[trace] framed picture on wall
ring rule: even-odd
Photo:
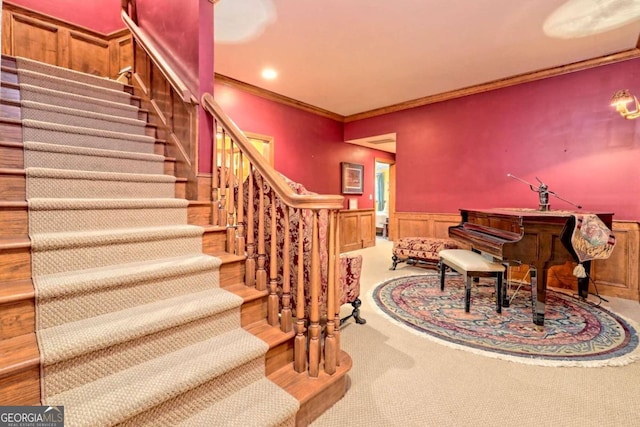
[[[342,191],[343,194],[363,194],[364,186],[364,165],[345,162],[341,162]]]

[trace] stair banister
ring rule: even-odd
[[[128,28],[136,42],[149,56],[182,100],[184,102],[190,104],[197,104],[197,99],[188,88],[181,78],[173,72],[171,68],[163,57],[154,46],[147,36],[129,16],[124,8],[121,12],[121,17],[126,27]]]
[[[284,206],[284,224],[290,224],[289,215],[291,211],[298,214],[299,236],[304,236],[303,232],[304,212],[311,211],[312,223],[310,230],[311,244],[311,253],[304,253],[302,237],[298,240],[298,275],[296,285],[296,338],[294,342],[294,367],[299,372],[307,368],[310,377],[318,377],[321,368],[329,375],[335,373],[339,351],[339,332],[334,313],[340,309],[336,305],[336,296],[339,292],[337,262],[339,252],[337,211],[343,207],[343,197],[338,195],[299,194],[293,190],[280,174],[273,169],[237,126],[214,100],[208,92],[201,97],[201,106],[212,115],[215,131],[223,136],[222,143],[217,138],[212,151],[212,171],[218,171],[221,178],[211,184],[220,188],[212,190],[211,194],[219,194],[220,214],[226,207],[230,219],[236,214],[236,223],[226,225],[242,230],[244,226],[241,222],[243,197],[237,197],[234,204],[227,201],[234,197],[224,198],[226,193],[233,194],[231,188],[235,185],[239,195],[240,183],[232,183],[225,178],[227,168],[231,169],[235,164],[233,147],[237,147],[240,159],[249,163],[249,198],[247,205],[252,217],[253,195],[251,191],[254,172],[271,188],[270,198],[265,199],[264,184],[258,187],[257,226],[257,268],[255,274],[255,289],[268,291],[268,323],[273,326],[279,325],[284,332],[291,331],[293,327],[290,308],[291,282],[289,263],[289,230],[285,228],[284,253],[281,266],[277,256],[276,220],[277,210],[276,197]],[[328,273],[327,282],[328,295],[326,333],[322,334],[320,303],[321,273],[324,269]],[[245,285],[253,282],[253,243],[249,223]],[[303,257],[310,260],[309,295],[305,296],[304,291]],[[320,235],[319,221],[320,213],[326,209],[328,216],[328,233]],[[322,238],[327,240],[328,259],[321,261],[319,243]],[[271,236],[269,249],[265,243],[265,230]],[[227,137],[233,153],[226,157]],[[280,277],[282,281],[281,296],[276,292]],[[268,273],[265,268],[267,253],[270,260]],[[310,305],[305,308],[305,299],[310,296]],[[309,312],[309,318],[304,320],[305,312]],[[269,214],[270,222],[264,219]],[[329,343],[324,343],[325,336]]]

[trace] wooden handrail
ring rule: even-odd
[[[155,47],[150,39],[130,17],[124,9],[121,12],[121,17],[124,23],[129,30],[136,41],[146,52],[176,92],[185,103],[194,104],[198,103],[197,97],[194,96],[180,77],[178,77],[163,57]]]
[[[342,209],[344,206],[344,197],[340,195],[331,195],[309,194],[303,195],[295,193],[280,175],[271,167],[238,127],[226,114],[209,93],[205,93],[201,99],[201,106],[220,121],[223,125],[227,134],[231,137],[251,163],[285,204],[293,208],[312,209]]]

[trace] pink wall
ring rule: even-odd
[[[509,172],[533,184],[538,176],[560,196],[583,206],[584,211],[609,211],[615,213],[614,219],[640,220],[640,120],[630,121],[622,119],[609,105],[612,94],[618,89],[627,88],[640,95],[640,58],[583,71],[349,123],[345,124],[345,140],[392,132],[397,132],[397,156],[396,207],[398,211],[415,212],[454,213],[460,208],[513,207],[538,207],[538,196],[525,185],[506,176]],[[570,205],[551,196],[550,201],[552,209],[573,209]]]
[[[364,192],[362,196],[347,195],[348,198],[357,198],[359,208],[373,208],[373,200],[369,200],[369,195],[373,195],[375,174],[374,164],[375,158],[392,159],[392,154],[344,143],[342,123],[256,96],[222,84],[214,84],[216,100],[243,131],[271,136],[275,138],[275,168],[294,181],[302,183],[308,190],[324,194],[341,194],[340,163],[347,162],[363,164],[365,173]]]
[[[53,1],[33,0],[11,0],[4,3],[11,3],[31,9],[98,32],[106,34],[122,29],[124,26],[120,17],[121,4],[121,0],[57,0]]]

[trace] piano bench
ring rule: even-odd
[[[446,267],[466,276],[465,295],[465,312],[470,312],[471,288],[472,278],[479,277],[492,277],[496,278],[496,312],[501,313],[501,305],[503,290],[503,278],[505,270],[505,266],[500,263],[494,262],[475,252],[469,250],[459,249],[449,249],[440,251],[440,280],[441,290],[444,290]]]
[[[437,266],[439,262],[439,252],[444,249],[458,249],[457,243],[453,239],[422,237],[406,237],[398,240],[394,241],[392,255],[392,264],[391,270],[395,270],[398,263],[403,262],[411,263],[412,262],[423,262]]]

